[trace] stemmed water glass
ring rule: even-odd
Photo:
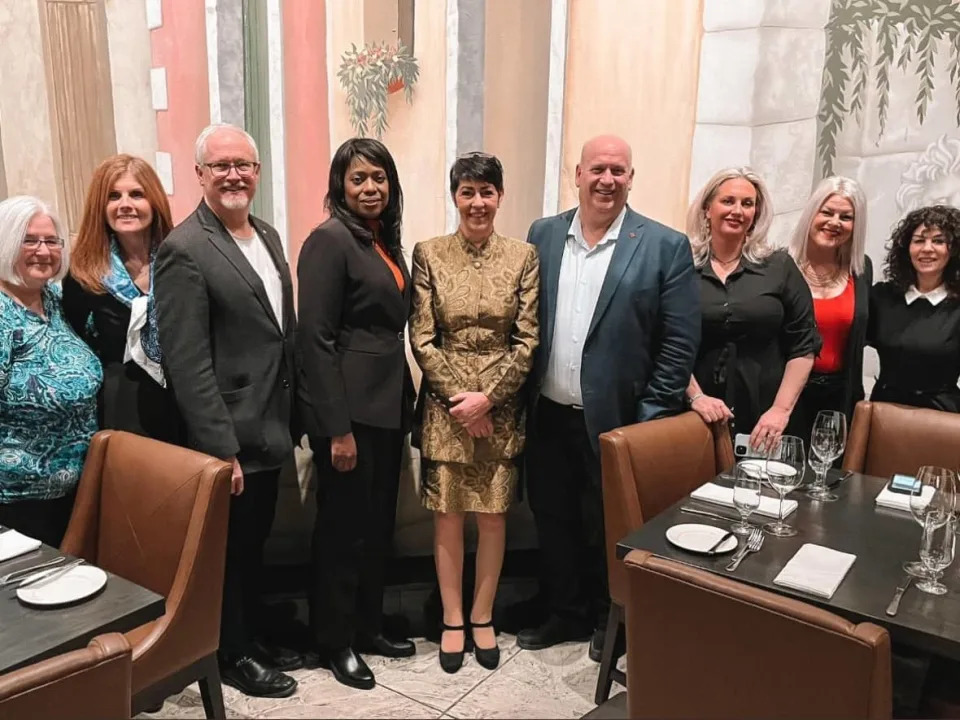
[[[762,471],[759,463],[746,461],[737,464],[734,482],[733,495],[733,504],[741,517],[741,521],[731,526],[731,531],[739,535],[749,535],[754,527],[747,522],[750,515],[759,507],[761,498]]]
[[[838,411],[820,411],[816,417],[811,433],[810,446],[810,464],[816,475],[814,483],[807,494],[810,498],[827,502],[837,500],[837,496],[830,492],[826,486],[826,473],[833,462],[843,455],[847,436],[847,424],[845,415]]]
[[[947,593],[947,587],[938,581],[945,570],[953,561],[955,556],[956,516],[951,513],[947,515],[945,520],[940,522],[935,513],[927,515],[924,524],[924,528],[921,542],[920,557],[926,576],[917,584],[917,588],[924,592],[935,595],[942,595]]]
[[[768,483],[778,493],[780,500],[777,522],[764,525],[764,531],[778,537],[789,537],[797,534],[795,528],[783,522],[783,503],[785,496],[801,483],[805,465],[805,456],[803,442],[800,438],[793,436],[782,436],[769,450],[764,465]]]
[[[953,470],[934,466],[922,466],[917,473],[915,485],[912,489],[909,503],[911,512],[916,521],[925,529],[930,521],[936,525],[945,523],[956,509],[957,475]],[[922,561],[904,562],[904,571],[919,578],[928,578],[929,574]]]

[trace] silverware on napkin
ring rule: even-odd
[[[888,616],[895,616],[898,611],[900,602],[903,595],[913,581],[914,577],[908,574],[905,578],[901,585],[897,587],[896,591],[893,598],[885,611]]]
[[[18,589],[26,587],[30,587],[39,588],[47,585],[58,579],[74,568],[85,562],[81,559],[76,559],[60,567],[54,568],[47,570],[25,579],[18,585]]]
[[[715,519],[725,521],[736,522],[740,519],[702,510],[688,506],[681,506],[681,512],[708,517]]]
[[[59,556],[50,561],[31,566],[14,571],[0,577],[0,587],[19,582],[34,573],[60,564],[67,560],[67,556]]]
[[[759,528],[754,528],[751,532],[743,546],[732,559],[731,563],[726,566],[725,570],[729,572],[735,571],[745,556],[749,553],[759,551],[762,546],[764,538],[763,531]]]

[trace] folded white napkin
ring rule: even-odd
[[[734,492],[733,488],[724,487],[713,483],[707,483],[691,493],[691,498],[734,508],[733,496]],[[753,512],[773,518],[778,518],[779,498],[761,496],[759,508]],[[798,505],[797,501],[785,499],[783,503],[783,516],[787,517],[797,509]]]
[[[774,580],[775,584],[810,593],[827,599],[831,598],[856,559],[855,555],[838,551],[818,545],[808,543],[803,545],[784,567]]]
[[[41,546],[41,541],[24,535],[14,530],[9,530],[0,534],[0,562],[10,559],[34,550]]]
[[[878,506],[910,512],[910,494],[892,492],[886,484],[877,497],[875,501]],[[929,502],[933,495],[935,490],[933,486],[924,486],[921,492],[921,497],[925,506]]]

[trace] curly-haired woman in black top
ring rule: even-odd
[[[880,374],[871,396],[874,401],[892,402],[960,413],[960,390],[956,384],[960,375],[960,209],[938,205],[919,209],[908,214],[895,229],[889,244],[884,275],[886,280],[872,287],[867,342],[877,350],[880,362]]]

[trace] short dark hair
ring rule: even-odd
[[[910,258],[910,245],[914,233],[919,226],[935,227],[942,231],[948,240],[949,258],[943,274],[943,282],[950,295],[954,297],[960,296],[960,209],[943,205],[936,205],[921,208],[908,213],[895,228],[888,244],[884,277],[902,291],[906,291],[910,285],[916,285],[916,273]]]
[[[499,194],[504,192],[502,164],[496,156],[478,151],[465,154],[457,158],[450,169],[450,193],[455,195],[462,181],[484,182],[493,185]]]
[[[381,226],[381,239],[386,247],[398,258],[400,254],[403,195],[395,162],[390,152],[382,142],[369,138],[351,138],[343,143],[336,151],[330,165],[328,187],[323,205],[331,215],[339,220],[357,237],[371,243],[374,235],[363,219],[358,216],[348,207],[345,197],[345,177],[350,164],[358,156],[384,171],[389,185],[388,201],[379,219]]]

